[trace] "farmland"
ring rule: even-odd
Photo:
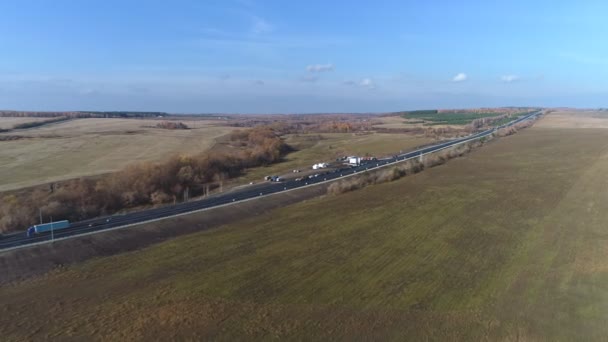
[[[0,129],[3,130],[11,129],[16,125],[47,120],[49,118],[44,118],[24,117],[0,117]]]
[[[387,115],[383,115],[377,118],[374,127],[382,129],[400,129],[416,127],[430,128],[449,127],[453,129],[461,129],[466,128],[465,126],[482,119],[496,119],[490,124],[496,126],[506,123],[527,112],[532,109],[526,108],[496,108],[494,109],[477,109],[468,111],[464,110],[425,110],[398,112]]]
[[[605,222],[608,218],[608,178],[608,129],[543,127],[543,121],[536,127],[493,142],[470,155],[413,176],[337,196],[328,196],[275,210],[209,231],[185,236],[138,251],[93,260],[37,278],[0,287],[0,333],[6,340],[80,338],[93,335],[106,340],[193,339],[352,339],[401,340],[405,336],[413,340],[599,340],[608,334],[605,309],[608,303],[608,271]],[[172,220],[163,222],[170,229]]]
[[[425,111],[417,111],[415,112],[407,112],[402,114],[402,118],[416,122],[422,121],[427,125],[466,125],[477,119],[487,118],[499,116],[502,113],[492,112],[447,112]],[[509,119],[505,122],[511,121]]]
[[[153,128],[159,121],[155,120],[121,119],[77,119],[28,130],[18,133],[24,137],[18,140],[0,141],[0,192],[48,182],[85,176],[96,175],[120,170],[128,165],[142,161],[159,160],[175,154],[192,154],[207,150],[214,145],[215,139],[230,132],[234,128],[222,126],[221,122],[209,121],[191,121],[190,126],[194,129],[186,130],[168,130]],[[39,120],[38,118],[0,118],[0,125],[4,126]]]

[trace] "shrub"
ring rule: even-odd
[[[67,219],[73,221],[114,213],[122,210],[144,205],[156,205],[203,194],[205,188],[209,185],[240,175],[244,169],[280,161],[283,155],[291,150],[274,130],[261,127],[246,130],[233,134],[234,139],[245,144],[244,148],[226,152],[209,151],[195,156],[175,156],[160,163],[149,162],[132,165],[121,171],[103,176],[98,179],[75,179],[57,184],[53,191],[37,190],[20,192],[18,196],[6,196],[0,200],[0,231],[22,230],[38,221],[38,209],[42,209],[46,221],[50,215],[55,220]]]
[[[370,185],[390,182],[411,174],[419,173],[426,168],[431,168],[443,164],[449,160],[463,155],[470,152],[473,149],[484,144],[479,141],[474,141],[455,146],[451,148],[427,155],[422,158],[422,162],[418,159],[411,159],[390,168],[348,178],[344,180],[332,183],[327,189],[327,193],[331,195],[335,195],[359,189]]]
[[[156,125],[157,128],[166,129],[171,129],[173,130],[178,129],[190,129],[187,125],[182,122],[166,121],[162,121]]]
[[[67,117],[57,117],[59,118],[48,119],[50,120],[37,121],[15,124],[12,129],[24,129],[37,127],[53,123],[69,120],[71,118]]]

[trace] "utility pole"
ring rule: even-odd
[[[39,210],[40,224],[44,223],[42,221],[42,212],[40,207]]]

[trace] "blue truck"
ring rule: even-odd
[[[51,230],[55,231],[65,229],[70,227],[70,225],[69,221],[65,220],[61,221],[60,221],[49,223],[36,225],[32,226],[27,229],[27,235],[28,237],[32,237],[38,234],[45,232],[51,232]]]

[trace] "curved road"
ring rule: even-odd
[[[439,144],[402,154],[389,158],[366,163],[356,167],[349,167],[321,173],[316,177],[306,178],[300,181],[292,180],[282,182],[265,184],[254,188],[247,188],[213,196],[200,200],[120,215],[116,215],[86,220],[72,223],[70,228],[55,231],[53,236],[55,240],[112,229],[135,225],[215,207],[286,191],[331,181],[358,173],[382,167],[415,158],[466,142],[482,138],[490,135],[499,129],[510,126],[537,116],[542,111],[536,111],[504,125],[463,138],[452,140]],[[51,233],[40,234],[34,237],[28,238],[25,232],[21,232],[3,236],[0,240],[0,251],[4,251],[49,242],[51,241]]]

